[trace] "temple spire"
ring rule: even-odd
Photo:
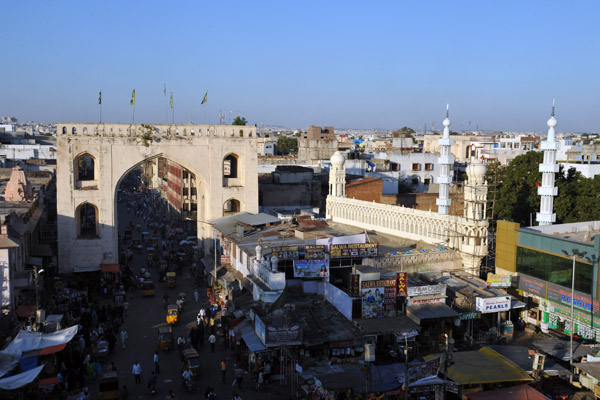
[[[449,194],[449,187],[452,182],[452,176],[454,160],[453,156],[451,152],[451,147],[454,141],[450,137],[449,127],[451,123],[449,119],[449,104],[447,104],[446,111],[446,117],[443,122],[444,129],[442,138],[438,142],[440,146],[440,156],[438,159],[438,163],[440,167],[440,174],[436,180],[439,185],[439,195],[435,202],[438,206],[438,213],[445,215],[449,214],[449,209],[451,204],[451,200]]]

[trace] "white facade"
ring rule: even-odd
[[[0,145],[0,157],[4,157],[8,159],[20,160],[35,159],[56,160],[56,146],[34,144],[36,145],[7,144],[5,145]]]

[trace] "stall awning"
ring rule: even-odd
[[[375,333],[379,334],[388,333],[395,333],[412,332],[419,329],[419,325],[414,322],[408,317],[402,315],[397,317],[387,318],[381,318],[359,319],[355,320],[356,324],[364,331],[367,333]]]
[[[64,344],[61,344],[50,346],[40,349],[32,350],[22,355],[22,359],[23,358],[46,355],[56,353],[61,351],[66,347],[66,343],[62,343]]]
[[[119,264],[101,264],[101,272],[104,273],[111,273],[118,274],[119,272]]]
[[[525,308],[526,304],[513,297],[511,299],[511,309],[516,309]]]
[[[44,367],[42,364],[41,366],[25,372],[2,379],[0,379],[0,389],[9,390],[13,390],[21,387],[32,382],[39,374]]]
[[[421,320],[430,319],[449,318],[458,317],[458,313],[453,309],[444,303],[432,303],[428,304],[414,305],[407,307],[407,316],[419,324]]]
[[[73,272],[77,273],[82,272],[91,272],[100,271],[101,269],[100,265],[96,265],[98,266],[74,266],[73,271]]]

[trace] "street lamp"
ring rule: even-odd
[[[574,285],[575,281],[576,261],[577,256],[578,257],[582,258],[588,253],[574,248],[571,255],[565,250],[561,251],[568,257],[572,257],[573,261],[572,268],[572,277],[570,306],[571,310],[570,325],[570,365],[572,371],[573,365],[573,343],[574,321]]]
[[[39,289],[38,280],[39,274],[43,273],[45,271],[44,269],[37,266],[33,266],[32,271],[34,275],[35,294],[36,296],[36,310],[39,310],[40,306]]]

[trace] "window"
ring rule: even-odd
[[[238,167],[237,164],[238,160],[236,155],[232,154],[230,154],[224,158],[223,165],[223,176],[226,178],[237,178],[238,176],[237,171]]]
[[[521,273],[553,283],[571,289],[572,265],[572,259],[567,258],[545,253],[531,249],[521,247],[517,247],[517,272]],[[576,261],[576,265],[575,290],[585,293],[591,293],[593,282],[593,266]]]
[[[421,164],[419,163],[413,163],[412,166],[412,170],[415,171],[420,171],[421,169]]]
[[[91,155],[87,154],[83,154],[76,159],[76,167],[77,169],[76,173],[76,177],[78,181],[91,181],[95,180],[95,160]]]
[[[67,127],[63,127],[62,129],[62,133],[65,134],[67,134]]]
[[[97,220],[97,208],[93,205],[89,203],[85,203],[79,207],[77,211],[78,225],[79,230],[78,235],[81,238],[94,238],[98,237]]]
[[[240,212],[240,203],[238,200],[234,199],[228,199],[224,204],[223,211],[223,215],[225,216],[239,212]]]
[[[433,171],[434,168],[433,163],[426,163],[425,166],[425,170],[428,171]]]
[[[429,178],[425,178],[424,180],[424,184],[429,185],[431,183],[431,179]]]

